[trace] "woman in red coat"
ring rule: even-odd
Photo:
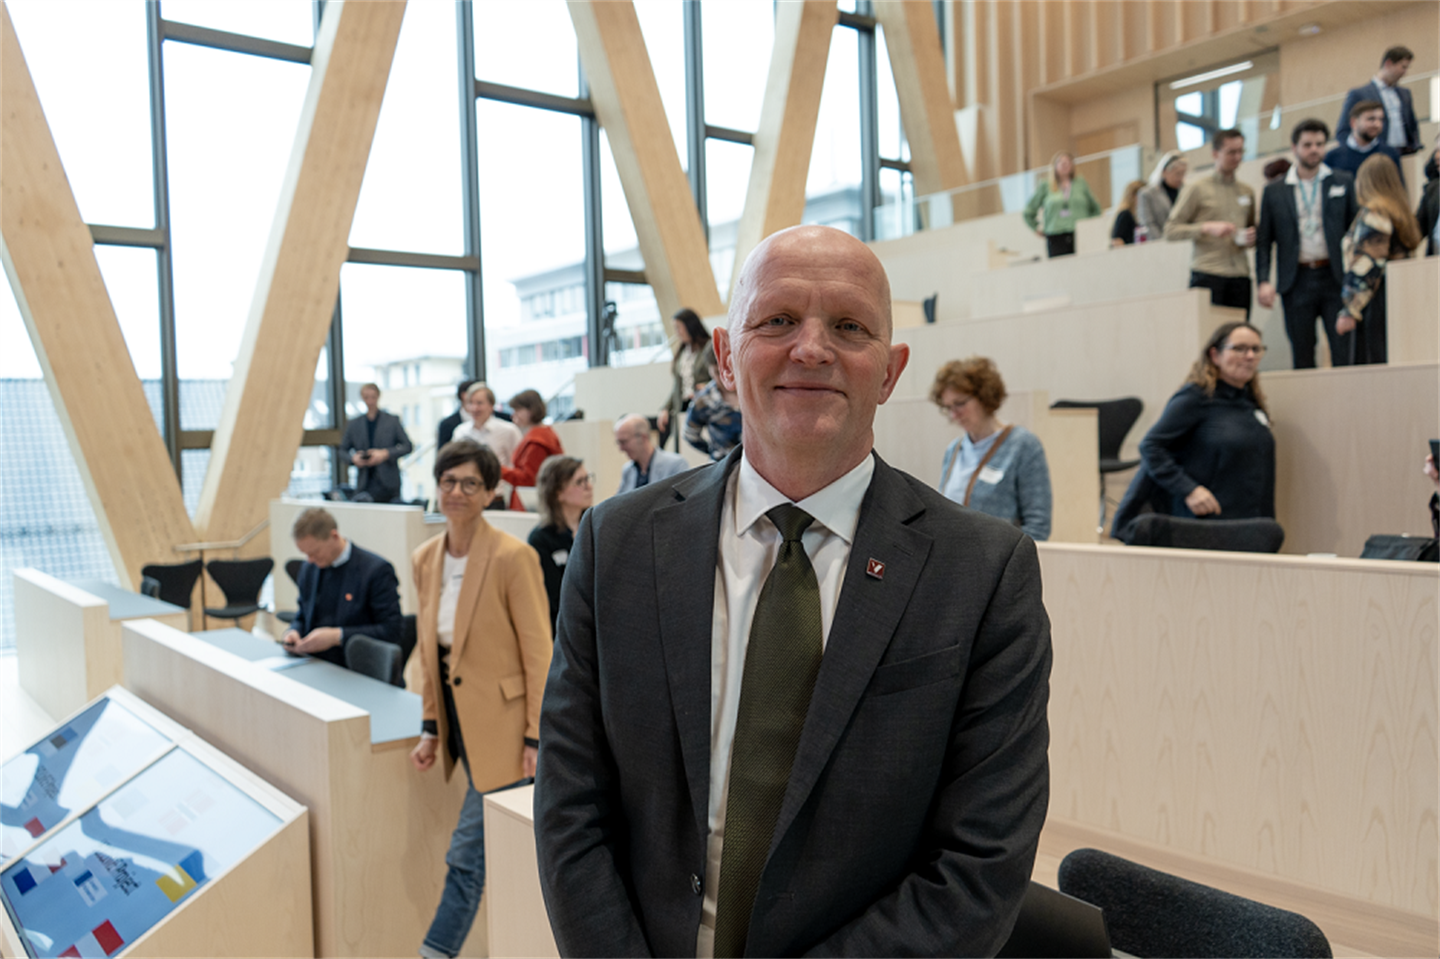
[[[546,404],[538,392],[528,388],[508,400],[514,425],[522,431],[522,438],[512,454],[512,466],[502,467],[502,479],[515,488],[511,495],[510,510],[523,510],[518,487],[535,487],[540,466],[549,456],[563,454],[562,444],[555,432],[543,423],[546,412]]]

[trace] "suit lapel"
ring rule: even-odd
[[[720,468],[702,470],[674,487],[675,501],[655,510],[651,516],[661,647],[698,834],[708,833],[711,697],[711,671],[715,581],[718,552],[718,531],[727,478],[740,459],[738,447]]]
[[[776,827],[772,847],[780,841],[811,792],[859,702],[902,617],[931,548],[931,537],[907,525],[925,506],[901,478],[876,455],[874,478],[863,502],[839,600]],[[867,564],[872,558],[884,564],[883,579],[867,575]]]
[[[457,601],[452,648],[452,666],[460,663],[474,613],[484,582],[493,550],[491,537],[492,529],[482,515],[477,518],[470,545],[465,573]]]

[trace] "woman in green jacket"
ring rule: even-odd
[[[1047,180],[1041,183],[1023,211],[1024,220],[1037,234],[1046,237],[1049,257],[1055,257],[1075,253],[1075,223],[1079,219],[1101,215],[1102,209],[1083,178],[1075,174],[1074,157],[1067,151],[1060,151],[1053,158]]]

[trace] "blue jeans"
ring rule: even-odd
[[[483,797],[473,786],[466,763],[467,790],[446,857],[447,873],[440,903],[424,940],[428,948],[452,957],[458,955],[472,927],[480,903],[485,881]],[[501,789],[506,789],[526,783],[531,780],[522,780]]]

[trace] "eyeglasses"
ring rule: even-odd
[[[942,415],[953,415],[957,413],[973,399],[973,396],[968,396],[962,399],[958,400],[948,404],[941,403],[937,404]]]
[[[1266,345],[1231,344],[1224,347],[1224,349],[1236,353],[1263,356],[1267,351]]]
[[[472,496],[479,492],[485,486],[480,479],[472,477],[459,478],[448,476],[444,476],[438,482],[439,488],[444,492],[449,493],[454,491],[458,485],[464,495]]]
[[[583,476],[575,477],[571,482],[573,486],[584,488],[592,487],[597,479],[596,475],[592,473]]]

